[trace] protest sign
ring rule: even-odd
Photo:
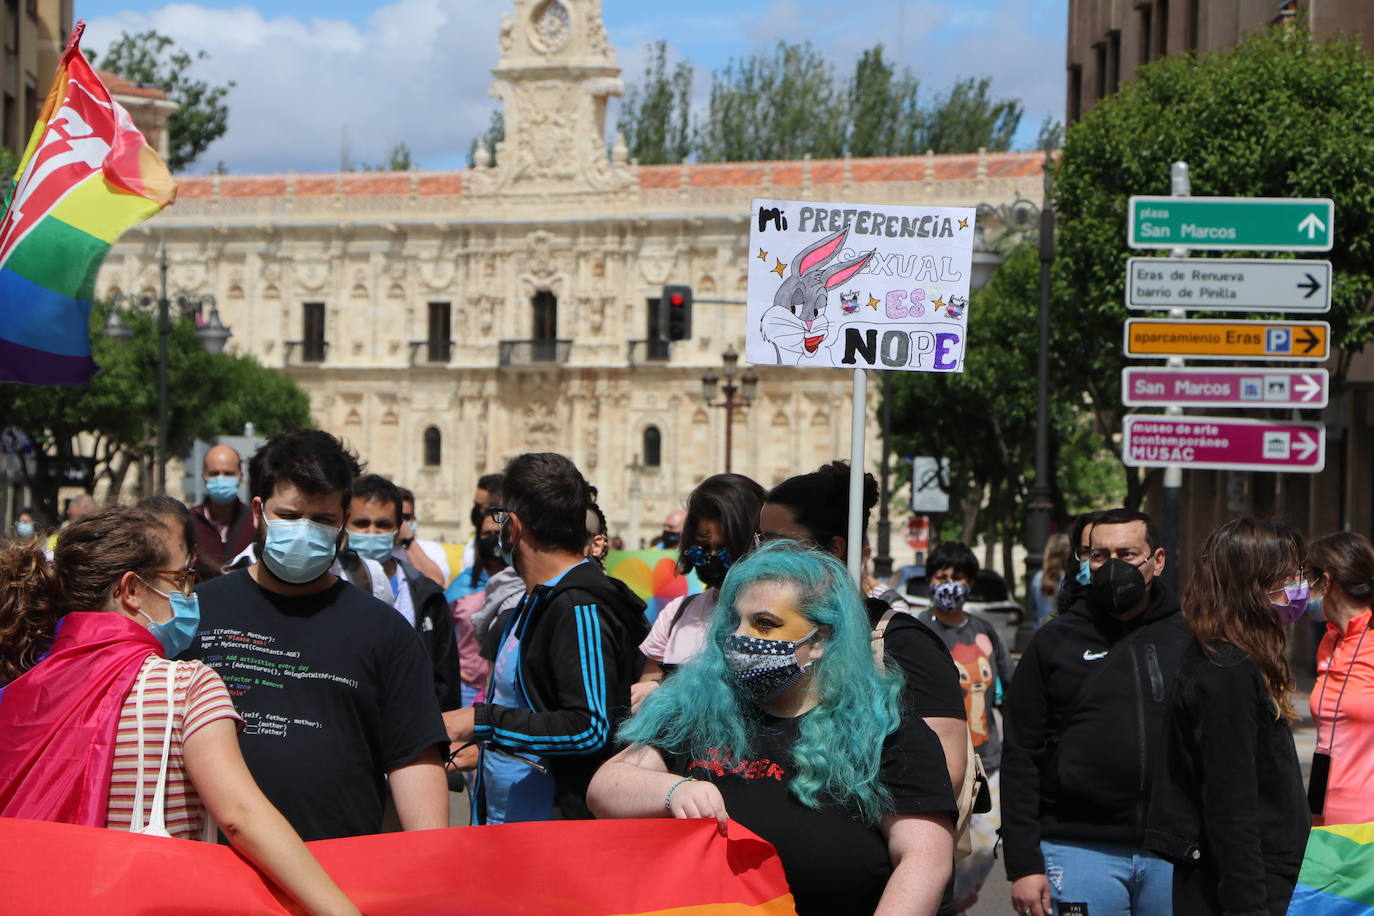
[[[753,364],[937,372],[962,372],[965,348],[975,212],[973,208],[858,204],[755,199],[751,216],[745,359]]]

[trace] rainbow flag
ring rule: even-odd
[[[729,839],[719,836],[714,820],[645,819],[641,820],[560,821],[443,829],[318,841],[306,844],[343,891],[369,916],[413,916],[417,914],[462,914],[468,916],[795,916],[795,906],[774,847],[735,822],[729,823]],[[228,847],[96,828],[0,817],[0,887],[4,887],[4,912],[39,916],[87,912],[113,915],[178,913],[281,916],[298,911],[271,882]]]
[[[1298,883],[1289,910],[1289,916],[1369,916],[1374,913],[1374,823],[1314,827],[1310,834]]]
[[[114,101],[78,47],[85,22],[77,22],[21,162],[0,223],[0,381],[40,384],[84,385],[98,369],[91,356],[88,323],[96,275],[109,247],[130,227],[152,216],[174,200],[176,187],[164,163],[148,145],[124,109]]]

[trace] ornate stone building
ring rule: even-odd
[[[613,533],[648,538],[701,478],[724,468],[724,412],[703,402],[701,375],[721,370],[723,350],[743,348],[749,202],[754,197],[958,205],[1039,200],[1042,156],[1016,153],[853,160],[637,166],[619,141],[608,154],[604,142],[606,103],[623,88],[596,0],[516,0],[500,31],[501,60],[490,91],[504,106],[507,136],[494,152],[478,149],[475,168],[461,171],[184,177],[176,205],[121,240],[108,258],[98,284],[100,295],[153,288],[160,245],[167,244],[172,286],[216,295],[222,319],[234,332],[228,347],[287,373],[308,391],[316,422],[353,443],[372,468],[415,489],[428,534],[464,537],[475,478],[526,449],[567,453],[600,489]],[[752,405],[735,414],[733,469],[768,484],[848,453],[850,376],[843,372],[766,367]],[[698,298],[731,300],[740,304],[696,304],[692,339],[671,344],[658,341],[654,305],[664,282],[690,283]],[[870,441],[876,457],[877,423],[869,416]]]

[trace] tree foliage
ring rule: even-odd
[[[893,445],[902,453],[950,459],[951,512],[943,521],[941,535],[970,542],[982,534],[990,542],[1019,542],[1023,535],[1024,510],[1034,479],[1034,446],[1037,417],[1036,389],[1037,325],[1040,273],[1037,242],[1024,240],[1009,251],[984,288],[974,292],[968,310],[969,335],[963,374],[894,372],[892,414]],[[1123,494],[1119,470],[1074,391],[1051,387],[1051,466],[1059,469],[1050,482],[1056,518],[1064,521],[1072,511],[1115,504]]]
[[[152,30],[133,35],[124,33],[109,46],[100,61],[100,67],[138,84],[162,89],[179,108],[170,116],[168,124],[169,168],[174,172],[185,170],[217,139],[228,130],[228,107],[224,100],[235,84],[232,80],[226,86],[212,86],[206,82],[192,78],[189,72],[196,61],[208,59],[208,53],[201,51],[191,54],[175,46],[172,39]]]
[[[643,78],[640,83],[631,87],[622,100],[617,120],[617,128],[623,134],[631,157],[646,165],[682,162],[690,154],[692,146],[690,99],[694,70],[689,62],[679,61],[669,74],[666,56],[666,42],[659,41],[649,46]]]
[[[362,163],[359,168],[360,171],[407,171],[419,168],[418,164],[414,161],[412,153],[407,144],[403,141],[395,144],[388,151],[385,158],[381,163],[375,164]]]
[[[475,156],[479,143],[485,146],[489,156],[490,165],[494,166],[497,161],[498,144],[504,141],[505,133],[504,112],[500,107],[492,111],[488,129],[481,135],[473,139],[470,144],[468,166],[472,167],[476,164]]]
[[[1255,33],[1233,49],[1200,57],[1168,58],[1141,68],[1139,76],[1069,129],[1056,171],[1056,194],[1061,220],[1055,269],[1057,289],[1073,292],[1056,297],[1054,349],[1058,388],[1087,396],[1103,429],[1114,434],[1121,428],[1120,371],[1126,363],[1120,351],[1126,257],[1134,253],[1126,245],[1127,198],[1134,194],[1169,194],[1171,162],[1188,162],[1194,196],[1330,197],[1335,201],[1335,244],[1329,255],[1334,271],[1331,323],[1334,339],[1345,352],[1336,376],[1341,378],[1350,355],[1374,336],[1374,60],[1350,39],[1314,44],[1306,28],[1275,27]],[[1137,469],[1126,469],[1130,501],[1138,500],[1144,483]]]
[[[878,45],[863,52],[857,64],[854,76],[848,85],[848,114],[851,119],[847,150],[854,157],[896,156],[916,151],[921,143],[920,137],[926,114],[918,106],[919,82],[908,70],[898,75],[893,65],[884,59],[883,47]]]
[[[109,307],[98,303],[92,314],[92,350],[101,370],[85,388],[0,384],[0,428],[19,429],[33,446],[33,474],[26,480],[41,511],[56,519],[58,487],[78,483],[91,491],[102,481],[109,484],[111,497],[118,498],[131,472],[153,460],[156,440],[158,342],[154,318],[142,313],[124,313],[121,317],[135,335],[127,343],[100,334]],[[240,433],[251,420],[260,436],[310,424],[308,395],[286,376],[261,366],[250,356],[209,355],[196,338],[192,321],[174,321],[169,338],[169,455],[184,454],[194,439]],[[82,469],[83,477],[62,479],[69,469]]]

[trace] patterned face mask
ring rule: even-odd
[[[931,603],[935,609],[943,611],[955,611],[961,609],[969,596],[969,585],[963,582],[951,581],[936,584],[931,590]]]
[[[761,705],[775,700],[797,684],[805,674],[811,663],[803,666],[798,663],[796,656],[797,647],[814,637],[819,628],[814,627],[807,635],[796,641],[773,640],[732,634],[726,637],[724,647],[726,662],[744,693],[756,704]]]

